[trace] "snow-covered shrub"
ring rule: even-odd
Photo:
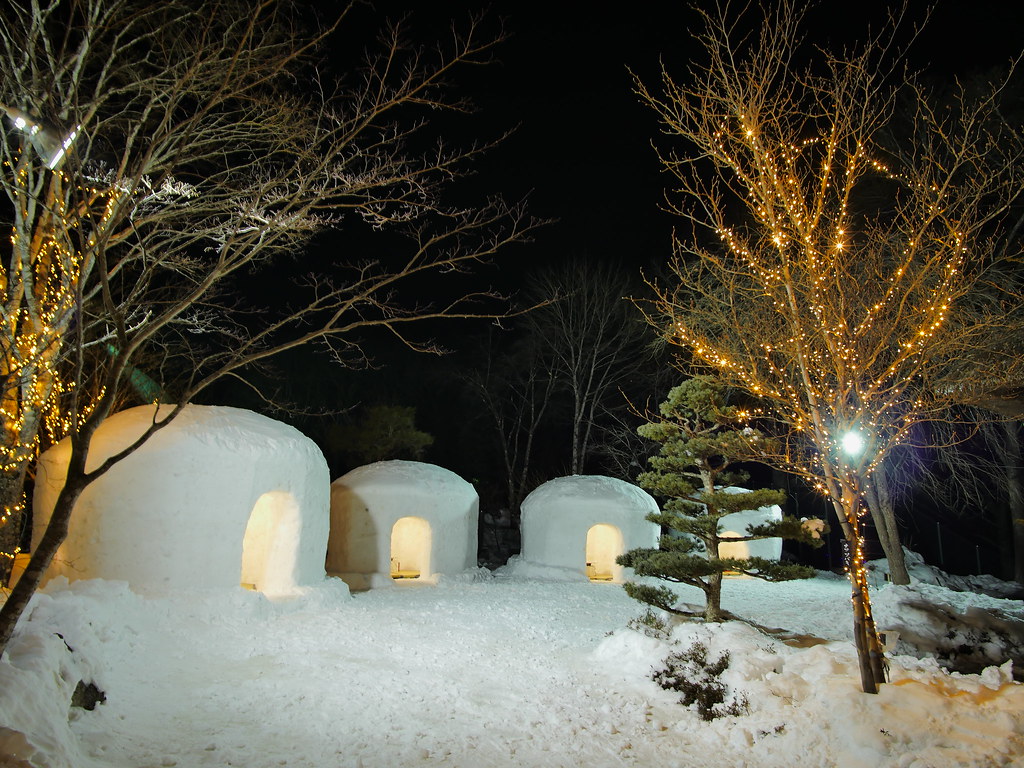
[[[721,717],[742,715],[749,713],[749,703],[746,696],[732,692],[720,679],[723,672],[729,667],[730,655],[726,650],[713,662],[708,661],[708,648],[704,643],[697,641],[685,649],[671,653],[665,660],[665,668],[654,672],[652,677],[663,689],[681,692],[680,703],[686,707],[694,706],[702,720],[708,722]]]
[[[669,626],[663,617],[648,608],[645,612],[627,622],[628,628],[656,639],[667,640],[670,634]]]

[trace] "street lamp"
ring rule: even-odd
[[[0,104],[0,106],[16,129],[24,132],[40,157],[50,170],[56,170],[62,163],[68,152],[79,136],[81,125],[77,126],[62,139],[59,133],[39,119],[29,113],[14,107]]]
[[[856,457],[862,452],[865,446],[865,440],[859,431],[852,430],[845,433],[841,439],[841,445],[844,452],[851,457]]]

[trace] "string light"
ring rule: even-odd
[[[122,191],[70,185],[68,177],[53,166],[32,166],[39,159],[17,154],[1,166],[16,200],[38,199],[38,189],[45,190],[37,205],[16,210],[10,238],[11,258],[8,266],[0,269],[0,292],[4,297],[0,315],[4,328],[3,353],[0,357],[0,378],[4,383],[0,396],[0,436],[0,472],[10,477],[20,477],[42,447],[60,440],[91,414],[95,400],[76,392],[74,383],[63,379],[60,370],[65,339],[73,323],[79,322],[77,288],[95,256],[94,250],[115,218]],[[0,506],[0,557],[10,561],[20,550],[18,543],[24,523],[25,498]],[[64,411],[63,405],[71,395],[78,395],[76,414]],[[83,243],[84,251],[73,245]]]
[[[663,307],[674,314],[669,338],[690,350],[693,359],[761,398],[791,430],[775,459],[813,481],[815,489],[844,509],[841,519],[851,543],[847,572],[873,633],[862,532],[862,494],[887,449],[900,442],[927,404],[920,398],[910,398],[933,346],[948,334],[951,312],[962,286],[969,245],[965,227],[951,219],[946,200],[934,184],[917,181],[871,154],[869,146],[853,137],[844,139],[835,125],[826,134],[797,141],[773,140],[774,122],[759,123],[753,114],[721,121],[707,146],[717,162],[729,170],[737,196],[747,203],[751,224],[733,227],[725,222],[725,197],[704,204],[715,220],[715,232],[724,253],[694,247],[699,261],[692,273],[699,282],[707,274],[756,297],[768,314],[758,318],[758,328],[729,331],[729,323],[740,309],[710,291],[702,296],[724,308],[714,324],[706,322],[709,308],[698,301],[684,307],[667,295]],[[917,197],[918,209],[906,208],[905,228],[894,240],[879,240],[863,219],[853,219],[847,207],[855,187],[871,174],[897,183]],[[861,424],[865,433],[843,434],[843,424]],[[850,272],[864,276],[865,284],[851,284]],[[679,271],[685,286],[689,271]]]

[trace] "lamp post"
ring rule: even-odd
[[[81,130],[81,125],[77,126],[61,138],[59,132],[47,125],[40,119],[23,110],[5,105],[0,104],[0,109],[2,109],[15,128],[27,134],[30,142],[49,170],[56,170],[63,162],[68,152],[78,138]]]
[[[863,436],[859,431],[851,430],[843,434],[841,441],[842,451],[852,458],[859,456],[865,448],[865,441]]]

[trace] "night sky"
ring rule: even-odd
[[[677,78],[685,77],[685,66],[695,53],[688,33],[696,15],[687,3],[640,2],[631,4],[552,2],[542,5],[500,0],[462,0],[440,3],[381,0],[373,8],[360,6],[339,35],[332,63],[341,73],[354,52],[369,44],[383,20],[404,17],[409,39],[427,45],[446,36],[452,20],[459,26],[473,13],[486,12],[485,29],[504,29],[509,38],[494,50],[495,63],[457,72],[452,85],[475,102],[478,112],[452,122],[449,135],[462,140],[490,140],[513,128],[514,133],[477,164],[475,176],[456,182],[455,194],[466,203],[497,194],[512,202],[526,198],[531,215],[556,221],[536,233],[532,242],[513,247],[478,275],[480,286],[492,285],[514,294],[535,270],[572,258],[612,261],[633,272],[663,264],[669,255],[673,218],[660,210],[668,179],[661,171],[650,143],[659,136],[652,111],[637,102],[629,69],[650,84],[656,81],[662,59]],[[462,322],[436,331],[453,354],[439,359],[410,353],[385,335],[369,340],[379,371],[342,371],[305,351],[284,359],[281,398],[315,408],[338,409],[375,402],[416,406],[418,426],[434,435],[436,443],[424,458],[478,481],[476,460],[484,429],[479,403],[471,402],[458,382],[473,359],[473,342],[485,329]],[[1023,46],[1024,4],[1006,0],[938,0],[931,22],[910,50],[910,63],[938,81],[981,72],[1006,63]],[[889,2],[842,3],[825,0],[810,12],[808,35],[832,47],[860,41],[869,24],[879,27]],[[264,403],[251,395],[214,390],[203,400],[266,410]],[[316,438],[325,419],[305,419],[275,412]],[[314,258],[337,258],[329,240]],[[925,2],[911,2],[910,16],[922,19]]]
[[[442,30],[446,19],[460,20],[483,8],[493,24],[500,19],[510,38],[495,51],[495,65],[465,73],[465,89],[481,108],[474,122],[485,136],[519,125],[515,133],[480,166],[476,185],[515,200],[529,194],[531,213],[560,220],[536,237],[536,246],[517,258],[536,264],[574,254],[644,264],[664,259],[673,221],[659,210],[667,180],[661,172],[650,144],[659,132],[652,112],[637,101],[628,69],[648,82],[656,81],[661,58],[679,78],[693,53],[689,30],[696,16],[686,2],[588,3],[573,2],[527,3],[505,0],[443,3],[377,2],[377,15],[395,19],[406,13],[413,37],[424,40]],[[931,22],[909,52],[913,64],[933,76],[951,76],[1006,63],[1021,47],[1024,17],[1023,5],[1012,0],[938,0]],[[870,24],[877,29],[891,3],[822,1],[809,15],[809,36],[832,45],[858,41]],[[928,3],[911,2],[908,18],[921,18]]]

